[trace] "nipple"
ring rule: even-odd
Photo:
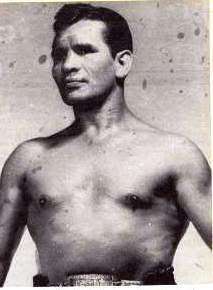
[[[137,195],[131,194],[132,195],[128,195],[126,198],[126,201],[132,209],[133,211],[137,209],[140,205],[140,199]]]
[[[39,200],[39,203],[42,208],[46,203],[46,201],[47,201],[45,197],[41,197]]]
[[[140,200],[141,199],[137,196],[133,194],[134,195],[130,195],[129,198],[129,200],[134,204],[139,202]]]
[[[147,209],[151,207],[152,203],[151,198],[147,197],[140,197],[134,194],[130,194],[125,197],[125,201],[126,205],[127,205],[132,208],[133,211],[140,208],[141,209]]]

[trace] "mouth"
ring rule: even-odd
[[[78,88],[79,87],[84,83],[86,82],[84,80],[72,79],[70,80],[65,80],[65,84],[64,82],[65,88],[70,89]]]

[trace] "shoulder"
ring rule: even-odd
[[[201,171],[205,169],[208,165],[207,161],[204,155],[198,146],[191,140],[185,136],[166,132],[162,134],[162,141],[167,150],[170,155],[174,160],[176,164],[180,169],[184,171],[189,169],[190,167],[190,170],[197,170]]]
[[[211,185],[211,172],[210,167],[206,158],[198,146],[192,141],[188,138],[184,136],[176,134],[164,132],[158,132],[159,136],[158,138],[159,146],[159,152],[162,148],[163,155],[162,153],[163,162],[165,162],[165,166],[176,176],[177,185],[179,189],[183,187],[188,189],[190,193],[192,191],[187,187],[195,188],[202,192],[208,192]]]
[[[167,144],[166,147],[168,151],[169,157],[172,161],[172,168],[176,174],[179,180],[184,181],[190,181],[200,186],[207,185],[211,184],[211,172],[210,167],[204,155],[198,146],[192,141],[188,138],[184,136],[173,134],[168,134],[165,138]]]
[[[17,146],[13,152],[10,155],[6,161],[2,171],[2,177],[6,177],[9,176],[10,178],[15,177],[17,177],[25,172],[29,168],[30,164],[34,162],[43,151],[45,148],[45,143],[43,138],[35,138],[37,139],[33,139],[25,141]]]
[[[29,159],[35,159],[38,154],[45,150],[45,138],[35,138],[37,139],[33,139],[25,141],[17,146],[13,152],[11,154],[9,158],[12,159],[17,159],[20,161],[29,161]]]
[[[210,168],[208,163],[203,153],[195,143],[185,136],[161,130],[156,128],[149,131],[150,140],[150,147],[153,143],[153,149],[157,150],[157,154],[161,156],[165,161],[166,165],[170,167],[179,177],[186,177],[193,178],[199,180],[210,180],[211,178]]]
[[[198,146],[192,141],[186,137],[182,136],[176,136],[172,139],[173,141],[173,152],[175,160],[176,160],[177,166],[182,173],[183,174],[190,173],[193,175],[199,175],[206,174],[210,172],[209,169],[210,169],[207,161],[204,155]]]

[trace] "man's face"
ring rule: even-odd
[[[55,48],[53,52],[53,59],[54,63],[52,71],[53,75],[63,99],[66,104],[71,105],[79,104],[86,101],[94,100],[98,101],[104,99],[113,89],[116,85],[116,81],[114,65],[114,60],[111,55],[109,48],[103,38],[103,32],[105,28],[105,24],[101,21],[89,20],[80,20],[80,21],[66,28],[57,39]]]

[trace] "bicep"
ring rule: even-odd
[[[23,206],[21,201],[18,197],[20,193],[18,188],[14,187],[10,189],[6,190],[5,186],[1,186],[0,191],[0,286],[3,286],[7,273],[9,269],[12,258],[19,243],[24,229],[26,213]]]
[[[206,243],[211,247],[212,239],[212,206],[211,183],[211,173],[210,168],[206,160],[200,151],[195,148],[189,152],[186,161],[184,162],[180,172],[177,184],[178,200],[180,205],[183,209],[187,215],[189,219],[194,225]]]
[[[11,258],[19,242],[25,226],[26,222],[27,214],[26,203],[23,197],[23,193],[20,186],[20,182],[21,176],[18,169],[17,163],[18,159],[11,157],[6,163],[2,171],[1,179],[0,184],[0,257],[1,261],[5,261],[8,262]]]

